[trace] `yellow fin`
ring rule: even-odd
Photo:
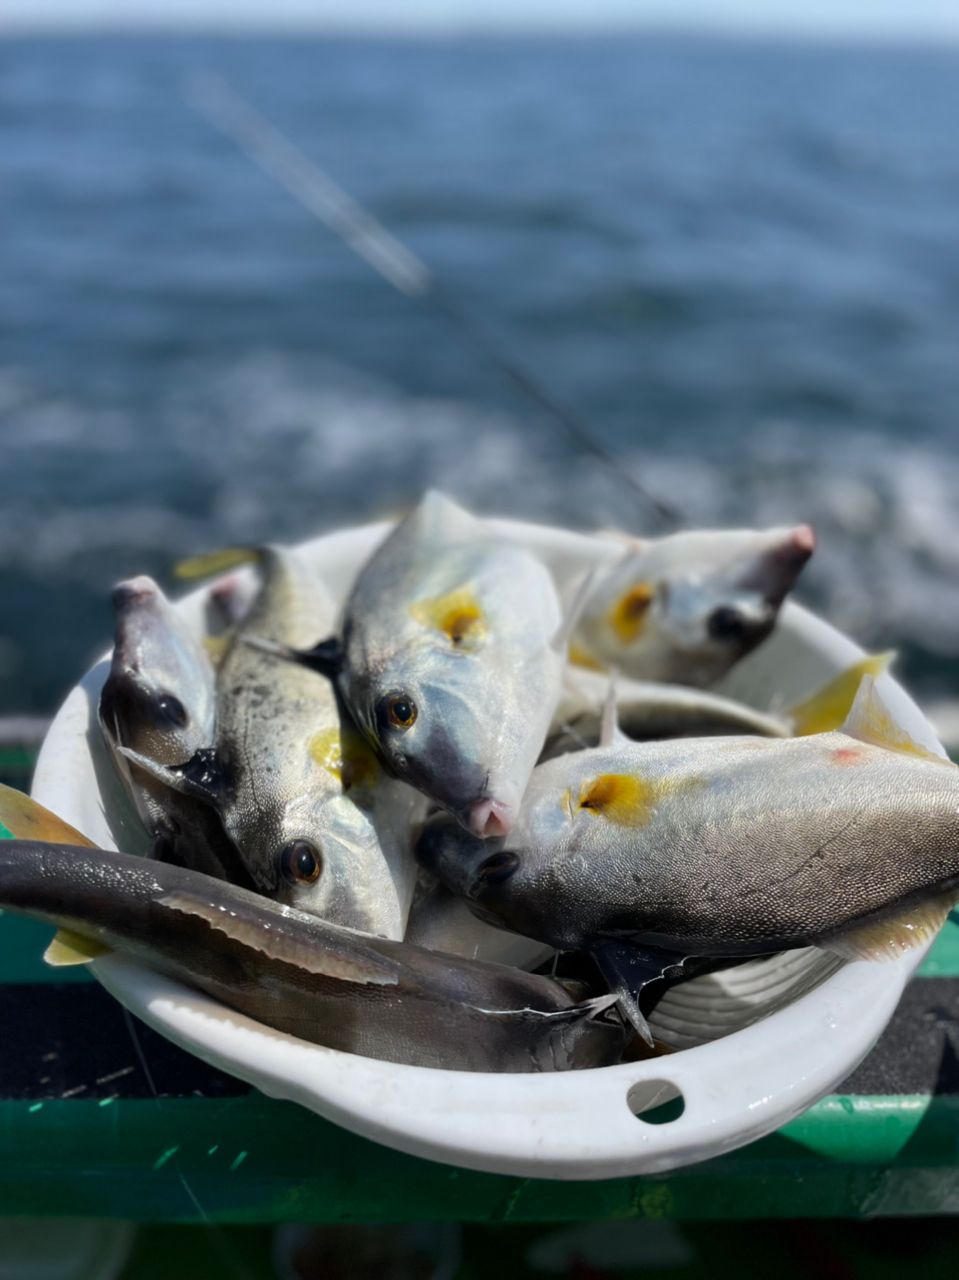
[[[470,588],[463,586],[439,597],[421,600],[413,604],[409,610],[411,616],[426,627],[444,633],[455,647],[464,649],[476,646],[486,634],[486,623],[482,608]]]
[[[878,677],[887,670],[896,656],[894,650],[872,655],[866,655],[828,682],[815,693],[792,708],[787,714],[787,719],[791,722],[794,736],[803,736],[837,730],[844,724],[851,710],[864,676]]]
[[[929,941],[940,929],[959,895],[955,889],[945,894],[939,894],[922,903],[916,903],[893,915],[866,923],[818,944],[822,948],[847,959],[894,960],[906,952]]]
[[[59,929],[44,952],[43,960],[49,965],[55,967],[65,967],[85,964],[109,951],[109,947],[94,940],[83,937],[69,930]]]
[[[950,767],[954,767],[950,761],[930,750],[913,739],[907,730],[895,720],[890,710],[878,691],[873,676],[865,676],[862,681],[854,702],[841,730],[850,737],[879,747],[924,759]]]
[[[585,810],[621,826],[644,827],[653,817],[658,804],[670,796],[702,785],[702,780],[694,775],[673,780],[649,781],[636,774],[602,774],[582,784],[576,806],[579,810]],[[572,798],[567,791],[563,800],[564,808],[572,814]]]
[[[261,553],[255,548],[227,548],[185,558],[176,564],[173,571],[176,578],[183,580],[196,580],[214,576],[236,567],[257,562]]]
[[[22,792],[0,783],[0,828],[5,828],[11,838],[93,847],[93,843],[77,830]]]
[[[645,627],[649,607],[655,597],[655,587],[653,583],[641,582],[633,585],[615,602],[606,615],[606,621],[621,644],[628,646],[636,641]]]

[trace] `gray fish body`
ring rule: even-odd
[[[959,886],[959,770],[947,763],[900,754],[836,732],[789,740],[746,738],[690,739],[654,744],[618,744],[560,757],[536,769],[518,826],[497,855],[453,832],[432,832],[419,850],[425,865],[486,918],[560,948],[579,949],[602,939],[623,939],[685,954],[755,954],[830,941],[848,931],[951,892]]]
[[[420,801],[405,788],[381,778],[367,750],[359,765],[364,777],[352,778],[348,729],[342,729],[334,688],[299,665],[278,660],[245,643],[248,634],[291,646],[307,645],[333,627],[335,608],[323,585],[294,553],[268,548],[261,553],[261,589],[239,625],[218,672],[217,756],[226,773],[217,805],[227,831],[261,892],[345,926],[401,938],[416,875],[409,844]],[[315,882],[297,881],[284,872],[284,851],[307,844],[321,869]]]
[[[686,686],[618,679],[614,682],[618,725],[626,737],[639,740],[752,733],[772,737],[789,737],[789,728],[784,720],[758,711],[736,700]],[[572,669],[567,673],[563,694],[541,762],[562,754],[598,745],[609,687],[609,677],[581,669]]]
[[[116,624],[110,671],[100,696],[98,720],[121,777],[153,841],[153,855],[225,879],[242,879],[242,870],[215,814],[197,799],[182,794],[122,756],[120,748],[129,748],[157,765],[168,767],[185,763],[200,749],[210,747],[215,733],[214,672],[205,650],[152,579],[141,577],[119,584],[113,595]]]
[[[351,712],[392,772],[428,796],[481,836],[508,830],[543,743],[559,696],[564,656],[554,642],[561,625],[560,605],[549,573],[533,556],[493,535],[482,523],[439,494],[428,494],[418,508],[395,529],[360,573],[345,608],[342,625],[344,665],[339,684]]]
[[[606,1065],[619,1059],[626,1038],[622,1026],[599,1017],[596,1003],[577,1004],[559,983],[500,966],[466,961],[343,929],[310,915],[185,870],[103,850],[10,840],[0,842],[0,903],[116,949],[266,1025],[317,1044],[388,1061],[455,1070],[530,1072]]]

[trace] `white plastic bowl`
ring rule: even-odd
[[[290,1099],[363,1135],[416,1155],[488,1172],[563,1179],[596,1179],[668,1170],[737,1148],[782,1126],[843,1080],[877,1040],[924,951],[920,948],[891,963],[841,963],[817,951],[792,952],[678,985],[662,1000],[651,1022],[680,1051],[654,1060],[588,1071],[538,1075],[453,1072],[392,1064],[317,1047],[260,1025],[187,988],[117,956],[103,957],[92,966],[97,978],[127,1007],[168,1038],[273,1096]],[[32,795],[104,847],[143,848],[146,837],[114,774],[95,721],[96,700],[107,668],[104,660],[69,694],[42,744]],[[798,701],[863,654],[852,641],[801,607],[789,604],[773,637],[732,671],[721,689],[759,708],[777,710]],[[620,544],[603,536],[590,537],[510,520],[495,525],[547,559],[564,587],[590,565],[618,554]],[[389,525],[378,524],[331,533],[301,547],[340,596]],[[891,677],[881,677],[881,691],[915,738],[942,754],[930,724]],[[679,1118],[651,1125],[642,1115],[680,1092],[685,1106]],[[181,602],[184,613],[202,631],[206,590],[199,590]]]

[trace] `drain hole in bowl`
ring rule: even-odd
[[[681,1117],[685,1109],[685,1100],[680,1090],[671,1082],[661,1079],[653,1079],[639,1082],[630,1087],[626,1097],[627,1105],[635,1117],[645,1123],[659,1125],[673,1122]]]

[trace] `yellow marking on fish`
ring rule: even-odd
[[[837,730],[843,725],[854,703],[863,676],[880,676],[887,670],[896,655],[890,652],[864,656],[826,684],[814,694],[792,708],[787,717],[791,722],[794,736],[803,736]]]
[[[214,666],[219,665],[232,641],[232,632],[220,635],[203,637],[203,645]]]
[[[93,847],[93,842],[67,823],[25,794],[0,783],[0,821],[13,838]]]
[[[63,967],[84,964],[108,952],[110,948],[100,942],[83,937],[67,929],[59,929],[48,946],[42,959],[49,965],[55,967]]]
[[[615,602],[607,614],[607,622],[622,645],[630,645],[638,639],[645,625],[647,613],[655,594],[654,584],[643,582],[634,585]]]
[[[362,737],[354,731],[335,726],[319,732],[310,739],[308,749],[312,759],[342,784],[344,792],[356,787],[373,785],[378,778],[379,766],[371,749]]]
[[[410,615],[421,624],[446,635],[453,645],[459,648],[473,647],[483,640],[486,632],[486,622],[482,609],[469,587],[460,587],[442,596],[418,601],[409,608]]]
[[[257,562],[261,553],[256,548],[227,548],[185,558],[175,565],[173,571],[175,577],[182,580],[195,580],[214,576],[236,567]]]
[[[621,826],[644,827],[652,819],[658,806],[668,797],[702,785],[702,779],[695,776],[674,779],[648,780],[636,774],[603,774],[581,785],[577,808],[591,812]],[[571,807],[572,798],[567,791],[565,799],[567,808]]]
[[[602,672],[605,668],[590,653],[577,644],[571,643],[569,647],[568,654],[569,661],[574,664],[592,670]]]

